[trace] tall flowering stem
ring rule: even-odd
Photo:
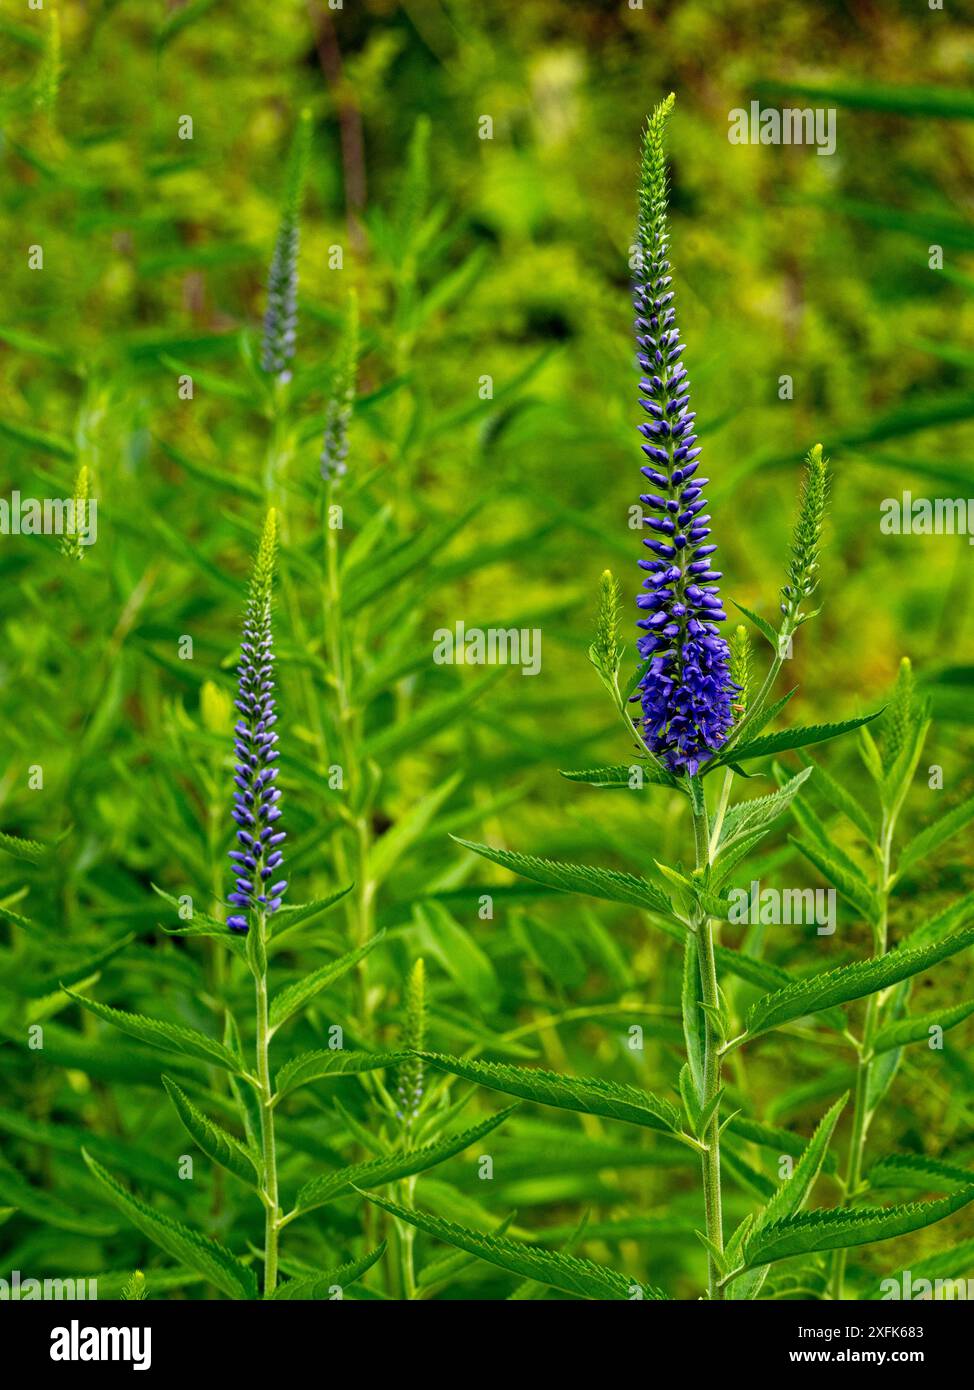
[[[265,372],[285,381],[290,378],[289,364],[295,353],[297,332],[298,265],[300,241],[300,214],[310,149],[310,113],[306,110],[300,117],[292,145],[280,223],[269,273],[261,352],[261,364]]]
[[[637,650],[645,665],[637,689],[644,745],[676,776],[684,777],[692,808],[697,875],[707,878],[715,849],[699,771],[726,740],[734,724],[733,698],[739,688],[730,676],[730,649],[717,624],[726,620],[717,585],[722,573],[712,567],[713,545],[703,490],[708,480],[698,474],[700,454],[690,403],[688,376],[674,307],[667,221],[668,182],[664,148],[665,124],[675,102],[672,94],[654,109],[644,132],[639,196],[637,275],[633,295],[642,409],[647,418],[638,426],[648,463],[641,470],[652,490],[641,495],[645,526],[653,533],[643,541],[655,558],[638,561],[647,576],[636,602],[642,614]],[[702,1065],[695,1081],[694,1107],[699,1115],[710,1298],[721,1298],[722,1218],[720,1153],[721,1009],[715,958],[715,928],[703,907],[695,908],[687,924],[693,935],[688,957],[688,1030],[701,1024],[704,1037]],[[731,784],[727,778],[721,804],[725,807]]]
[[[637,648],[646,665],[638,690],[645,741],[673,772],[692,775],[724,742],[733,724],[732,701],[735,688],[728,672],[729,648],[717,625],[726,619],[717,585],[722,573],[711,567],[716,545],[707,541],[711,533],[703,490],[708,480],[698,475],[700,452],[689,402],[689,377],[681,359],[685,349],[677,327],[670,273],[664,128],[675,99],[672,94],[650,115],[644,136],[639,197],[637,275],[633,293],[642,409],[648,418],[638,426],[648,463],[641,470],[653,489],[640,496],[651,537],[643,542],[655,557],[638,562],[648,574],[636,604],[644,613]]]
[[[349,432],[355,405],[360,344],[357,299],[353,290],[348,299],[344,325],[328,396],[320,462],[325,582],[322,588],[322,620],[327,660],[335,695],[337,744],[343,772],[351,792],[347,817],[349,836],[338,845],[339,866],[355,883],[354,898],[350,895],[347,908],[352,942],[360,946],[373,935],[375,895],[379,887],[372,870],[372,812],[380,775],[376,766],[362,756],[362,712],[355,699],[356,653],[343,620],[343,592],[339,545],[344,512],[339,500],[347,470]],[[372,1002],[368,986],[368,963],[364,958],[359,965],[360,1025],[368,1036],[371,1025]]]
[[[287,882],[275,879],[281,870],[285,832],[279,828],[281,795],[276,783],[278,758],[273,674],[272,593],[277,543],[277,515],[272,509],[267,516],[254,564],[244,622],[236,706],[240,716],[235,727],[235,789],[232,816],[236,826],[237,847],[229,853],[234,866],[235,886],[228,900],[237,910],[226,919],[229,930],[247,935],[247,958],[255,984],[256,1018],[256,1073],[261,1126],[261,1198],[265,1208],[264,1296],[276,1288],[281,1212],[279,1202],[272,1088],[269,1052],[273,1033],[269,1013],[267,963],[268,921],[280,906]]]

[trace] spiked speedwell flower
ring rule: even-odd
[[[269,272],[267,300],[263,329],[261,364],[266,373],[289,379],[288,364],[295,352],[297,332],[297,302],[300,231],[300,215],[310,147],[310,112],[304,111],[299,121],[290,156],[282,215]]]
[[[288,884],[285,880],[271,882],[280,871],[283,855],[279,847],[287,836],[275,826],[280,817],[280,790],[275,787],[278,734],[272,730],[277,719],[274,696],[271,600],[276,544],[276,514],[272,509],[268,514],[253,569],[243,629],[237,705],[240,716],[235,726],[235,785],[233,818],[236,823],[238,847],[230,852],[236,878],[235,890],[227,900],[244,911],[226,919],[231,931],[247,932],[249,924],[246,911],[274,913]]]
[[[705,543],[710,534],[703,489],[708,480],[697,475],[701,449],[696,447],[695,414],[689,410],[689,380],[681,358],[684,350],[675,321],[668,254],[667,193],[663,130],[674,101],[672,94],[650,116],[644,136],[638,222],[639,267],[634,292],[638,361],[643,373],[640,404],[649,419],[638,426],[649,463],[641,470],[654,489],[639,498],[648,513],[644,523],[656,534],[643,542],[657,558],[638,562],[648,574],[636,604],[647,615],[637,624],[646,633],[637,642],[638,653],[649,664],[634,698],[641,701],[645,742],[674,772],[692,774],[725,741],[733,722],[731,701],[736,687],[728,672],[729,649],[716,624],[726,619],[716,584],[722,573],[710,567],[715,545]]]

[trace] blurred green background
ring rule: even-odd
[[[318,443],[348,289],[358,292],[364,343],[346,494],[350,538],[381,516],[375,546],[445,538],[349,617],[375,669],[366,722],[385,775],[377,838],[456,768],[461,781],[411,845],[378,901],[399,953],[377,975],[380,1020],[393,1030],[401,972],[418,949],[436,955],[434,1041],[448,1051],[575,1006],[593,1017],[531,1036],[547,1064],[673,1085],[678,961],[626,911],[539,896],[492,923],[477,920],[476,889],[486,874],[445,837],[448,830],[531,852],[635,867],[688,853],[675,798],[635,799],[564,784],[556,770],[623,760],[628,751],[585,658],[600,571],[620,575],[630,617],[640,548],[627,513],[641,490],[628,268],[641,123],[668,90],[678,95],[670,133],[675,281],[726,594],[773,619],[803,452],[822,440],[835,470],[819,619],[801,634],[787,671],[800,723],[848,717],[879,705],[908,654],[937,714],[925,761],[944,767],[942,792],[919,777],[904,817],[913,830],[971,792],[972,555],[967,536],[883,536],[879,503],[890,496],[966,497],[972,490],[974,319],[974,35],[952,6],[749,0],[668,4],[350,0],[334,11],[318,0],[46,3],[6,7],[0,22],[3,289],[0,293],[0,496],[69,496],[80,464],[90,467],[100,538],[76,565],[48,538],[0,537],[0,827],[61,846],[48,873],[0,865],[2,901],[87,947],[129,929],[139,938],[96,991],[195,1017],[198,983],[182,949],[159,950],[151,884],[220,896],[221,799],[201,794],[201,767],[224,777],[221,714],[200,704],[205,681],[229,693],[246,564],[266,505],[261,472],[269,427],[252,368],[294,121],[310,107],[315,137],[302,228],[300,319],[292,398],[301,440],[283,483],[286,580],[299,595],[281,634],[288,807],[300,844],[291,881],[308,898],[339,882],[328,846],[339,822],[320,797],[312,710],[327,697],[313,592]],[[584,1205],[622,1206],[637,1224],[694,1209],[694,1178],[643,1167],[617,1135],[571,1131],[606,1148],[545,1168],[552,1121],[521,1118],[520,1171],[490,1194],[495,1215],[517,1206],[526,1227],[571,1225]],[[908,1059],[874,1140],[963,1156],[971,1121],[970,1025],[957,1031],[937,1070]],[[102,1084],[77,1068],[40,1074],[14,1045],[0,1051],[11,1110],[124,1133],[161,1124],[143,1090],[108,1121]],[[458,622],[543,629],[542,673],[492,682],[430,661],[433,630]],[[805,1129],[843,1078],[782,1041],[755,1057],[749,1079],[763,1117]],[[728,143],[728,114],[751,101],[836,108],[837,151]],[[903,885],[892,932],[972,884],[969,844]],[[622,1242],[626,1263],[692,1294],[702,1253]],[[449,906],[475,952],[466,966],[410,914],[430,893]],[[16,1161],[36,1184],[82,1183],[74,1154],[43,1158],[13,1126]],[[26,1269],[64,1258],[65,1233],[10,1224],[11,1253]],[[11,926],[0,1009],[8,1039],[22,1036],[24,1003],[7,988],[27,949]],[[409,712],[454,696],[458,717],[382,742]],[[623,1017],[646,1003],[662,1012],[644,1053],[627,1052]],[[807,882],[784,836],[760,864],[762,878]],[[867,797],[853,741],[824,750],[829,769]],[[819,961],[823,942],[795,935],[772,946],[780,963]],[[838,963],[865,949],[866,929],[852,922],[827,945]],[[73,1030],[78,1012],[57,992],[29,1006]],[[79,1236],[71,1266],[104,1267],[88,1238]],[[881,1246],[856,1257],[867,1272],[891,1267]],[[914,1241],[922,1251],[949,1239],[939,1226]],[[128,1249],[112,1246],[108,1268],[125,1269]],[[28,269],[29,247],[43,247],[43,271]],[[193,400],[177,396],[183,373],[194,376]],[[962,999],[959,964],[943,990]],[[193,636],[193,660],[179,659],[180,636]]]

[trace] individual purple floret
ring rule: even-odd
[[[271,623],[271,598],[276,540],[276,516],[273,510],[268,515],[255,563],[244,621],[236,705],[240,717],[235,726],[235,783],[233,818],[237,826],[237,847],[229,853],[237,880],[228,901],[242,911],[226,918],[229,930],[245,933],[250,925],[247,912],[271,914],[279,907],[288,882],[279,878],[283,857],[280,847],[287,835],[279,828],[281,791],[276,786],[278,756],[273,674],[274,662]]]
[[[654,534],[643,541],[655,558],[638,562],[648,574],[636,603],[645,615],[637,625],[645,634],[636,641],[639,656],[650,663],[638,687],[645,741],[672,772],[692,775],[723,744],[733,724],[731,701],[737,688],[729,675],[729,648],[716,625],[726,619],[716,582],[722,573],[710,567],[716,546],[705,542],[711,534],[703,489],[709,480],[698,475],[700,449],[694,431],[695,414],[689,409],[689,379],[681,359],[684,349],[676,324],[668,256],[667,183],[663,145],[663,126],[674,101],[671,95],[650,116],[644,138],[638,231],[640,266],[634,287],[635,327],[642,378],[640,405],[648,418],[639,427],[648,464],[641,470],[653,488],[639,498],[646,512],[644,523]]]

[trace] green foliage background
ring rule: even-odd
[[[229,703],[248,560],[270,499],[284,514],[279,621],[284,799],[293,900],[318,899],[348,883],[344,821],[325,770],[338,760],[321,616],[318,445],[349,287],[358,292],[363,348],[341,546],[355,545],[345,634],[362,666],[360,749],[381,771],[369,834],[384,869],[374,917],[387,931],[360,995],[343,986],[301,1021],[294,1045],[323,1046],[336,1021],[355,1043],[397,1045],[406,975],[418,954],[427,960],[430,1046],[640,1084],[672,1096],[680,1050],[680,954],[632,909],[532,889],[468,855],[448,835],[643,872],[689,855],[682,800],[660,788],[633,796],[564,783],[557,770],[624,761],[630,752],[586,660],[599,572],[621,575],[629,630],[639,545],[627,517],[640,489],[628,282],[639,133],[649,107],[672,88],[672,230],[679,299],[727,594],[773,619],[802,453],[821,438],[835,476],[823,575],[824,610],[787,665],[799,723],[863,714],[881,704],[908,654],[936,718],[903,818],[911,834],[970,794],[973,612],[967,539],[881,535],[880,501],[901,495],[966,497],[972,489],[974,38],[956,15],[911,3],[605,3],[352,0],[331,13],[316,2],[46,3],[6,7],[0,22],[3,290],[0,299],[0,496],[70,496],[79,466],[90,468],[100,535],[79,564],[50,538],[0,537],[0,828],[51,846],[34,865],[1,854],[0,1109],[0,1270],[101,1274],[106,1295],[144,1265],[150,1296],[215,1296],[127,1225],[82,1164],[80,1142],[151,1204],[245,1252],[260,1240],[258,1207],[197,1152],[194,1182],[177,1180],[178,1155],[194,1151],[156,1082],[160,1066],[57,988],[218,1033],[219,1000],[239,1001],[210,944],[164,938],[176,919],[150,885],[214,909],[225,890]],[[490,1140],[495,1178],[478,1182],[474,1150],[419,1179],[419,1207],[482,1229],[514,1216],[509,1234],[561,1248],[588,1212],[573,1251],[689,1298],[701,1284],[698,1175],[691,1155],[648,1134],[524,1104]],[[314,139],[303,221],[294,450],[267,492],[268,399],[253,365],[292,129],[303,107],[312,110]],[[948,1034],[943,1052],[908,1050],[869,1145],[971,1163],[971,1022]],[[806,1136],[849,1079],[846,1054],[773,1033],[729,1079],[754,1117]],[[288,1188],[358,1154],[374,1098],[352,1076],[303,1095],[280,1125]],[[728,144],[728,111],[752,100],[837,107],[838,152]],[[540,676],[433,666],[432,631],[466,625],[542,628]],[[331,1269],[398,1228],[353,1194],[284,1234],[297,1265]],[[892,941],[973,885],[967,836],[906,876],[893,907]],[[761,949],[798,973],[868,955],[867,929],[842,907],[835,937],[776,927]],[[849,1268],[861,1297],[876,1297],[879,1278],[965,1236],[965,1212],[919,1234],[852,1252]],[[281,957],[282,979],[296,978],[343,947],[341,907]],[[780,830],[748,866],[765,884],[819,883]],[[475,1260],[433,1288],[439,1297],[508,1296],[512,1277]],[[753,1177],[728,1187],[727,1209],[739,1218],[777,1172],[775,1153],[744,1148]],[[872,794],[852,741],[824,747],[821,761],[864,804]],[[969,954],[918,989],[927,1011],[970,993]],[[380,1263],[347,1296],[399,1294],[395,1263]],[[463,1116],[470,1125],[498,1099],[477,1090]],[[450,1249],[418,1234],[423,1263]],[[25,1047],[28,1024],[40,1022],[45,1049]],[[943,767],[943,790],[929,791],[926,764]],[[178,399],[180,374],[193,374],[194,399]],[[494,894],[494,919],[477,916],[482,893]],[[631,1023],[644,1027],[644,1050],[628,1046]]]

